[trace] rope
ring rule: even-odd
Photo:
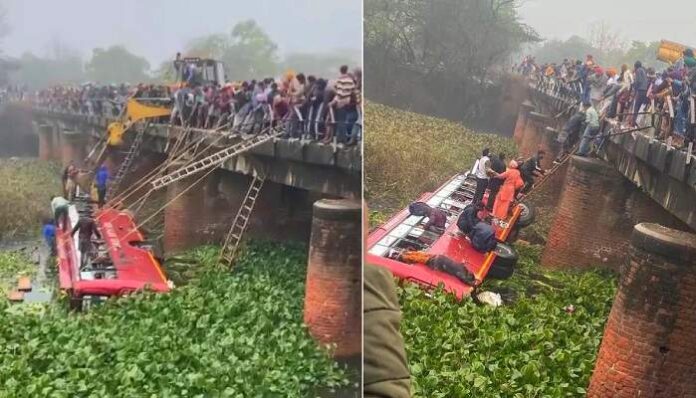
[[[164,210],[172,203],[187,192],[196,185],[211,174],[218,168],[215,167],[211,167],[210,170],[205,173],[199,178],[189,185],[179,193],[175,197],[168,201],[148,217],[137,225],[134,229],[129,232],[129,234],[134,232],[152,219],[158,214]],[[155,189],[151,188],[145,196],[149,196]]]

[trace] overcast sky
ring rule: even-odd
[[[642,0],[524,0],[520,13],[525,22],[533,27],[545,38],[567,38],[574,34],[586,37],[589,24],[603,19],[614,29],[619,31],[626,40],[657,41],[664,39],[696,47],[696,0],[664,0],[660,1]]]
[[[0,45],[4,53],[16,57],[29,50],[38,55],[46,55],[49,43],[56,39],[68,46],[77,49],[84,58],[88,58],[93,48],[121,44],[138,55],[145,56],[153,66],[172,58],[191,38],[212,33],[229,33],[235,23],[252,18],[256,20],[279,46],[281,53],[330,51],[339,48],[362,49],[362,0],[102,0],[0,0],[6,6],[11,32]]]

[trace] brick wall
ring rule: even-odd
[[[346,357],[357,355],[361,352],[362,319],[361,304],[362,285],[361,236],[361,206],[359,201],[337,200],[324,200],[315,202],[309,254],[304,313],[304,319],[312,336],[321,344],[336,344],[335,357]]]
[[[542,138],[548,117],[545,115],[534,112],[530,112],[526,122],[521,142],[519,146],[519,155],[522,157],[527,158],[536,153],[540,146]]]
[[[52,143],[52,137],[50,133],[43,132],[43,127],[39,133],[39,147],[38,154],[40,160],[51,160],[53,152]]]
[[[195,181],[201,177],[200,175],[195,175],[173,183],[166,188],[167,192],[166,198],[167,202],[173,200],[164,210],[165,223],[164,228],[164,251],[167,254],[193,247],[202,243],[202,237],[198,232],[201,222],[203,222],[204,196],[203,184],[200,182],[173,201],[176,196],[180,194]]]
[[[696,235],[671,229],[654,224],[639,224],[634,229],[631,240],[630,259],[624,266],[618,291],[606,327],[588,392],[589,397],[613,397],[617,398],[650,397],[696,397],[696,367],[693,362],[696,357],[696,265]]]
[[[608,163],[599,160],[573,156],[570,161],[556,215],[552,223],[541,262],[542,266],[551,268],[584,267],[606,264],[617,269],[626,254],[630,232],[633,225],[624,211],[624,203],[630,191],[629,183]]]
[[[520,145],[523,139],[526,124],[527,124],[529,112],[534,109],[534,105],[527,101],[524,101],[520,106],[515,126],[513,132],[513,139],[516,145]]]

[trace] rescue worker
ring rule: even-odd
[[[502,184],[502,180],[493,178],[489,180],[489,194],[486,201],[486,207],[489,212],[493,211],[494,204],[499,191]],[[501,152],[497,155],[491,155],[490,157],[492,170],[497,174],[504,173],[506,169],[505,164],[505,154]]]
[[[435,255],[420,251],[412,251],[408,250],[401,253],[397,258],[400,261],[411,264],[414,263],[423,264],[434,270],[443,272],[454,276],[461,281],[470,286],[474,286],[476,281],[474,275],[469,272],[464,263],[459,263],[448,257],[443,255]]]
[[[489,148],[484,148],[482,151],[482,155],[476,162],[472,170],[473,173],[476,179],[476,188],[474,196],[472,200],[475,204],[481,202],[489,182],[489,176],[493,171],[490,166]]]
[[[564,125],[556,140],[558,144],[562,146],[562,148],[554,162],[560,162],[563,157],[570,153],[571,149],[574,145],[583,129],[585,121],[585,117],[584,109],[581,107],[578,111],[573,114]]]
[[[56,225],[64,230],[68,230],[68,211],[70,202],[63,197],[59,196],[52,196],[51,199],[51,206],[53,217],[55,221]]]
[[[462,234],[468,235],[476,224],[481,221],[481,219],[478,214],[483,208],[483,206],[481,202],[477,203],[472,203],[468,205],[464,208],[457,221],[457,225]]]
[[[369,264],[365,262],[364,274],[363,303],[363,347],[363,396],[369,398],[410,398],[410,376],[403,338],[400,332],[401,313],[395,287],[393,276],[387,269]],[[363,230],[366,235],[369,230],[367,211],[367,206],[363,203],[363,219],[365,223]]]
[[[55,225],[53,224],[53,220],[49,219],[45,219],[43,223],[42,234],[48,247],[51,256],[55,256],[56,252],[55,229]]]
[[[96,185],[98,196],[98,207],[100,208],[104,206],[107,188],[107,184],[110,177],[108,169],[103,163],[98,169],[95,178]]]
[[[73,161],[70,161],[68,165],[64,168],[62,176],[62,186],[64,191],[63,196],[68,196],[66,187],[67,181],[70,175],[72,174],[75,167]]]
[[[520,168],[521,177],[525,184],[522,192],[528,192],[532,187],[534,183],[534,178],[545,174],[545,172],[540,166],[541,162],[545,156],[545,150],[538,150],[536,155],[533,156],[524,162]]]
[[[474,227],[469,234],[469,238],[474,249],[482,253],[486,253],[495,249],[497,245],[497,241],[495,236],[495,232],[492,226],[480,220]]]
[[[522,178],[518,169],[518,165],[516,161],[510,160],[508,169],[504,172],[495,176],[494,179],[502,182],[502,187],[495,201],[495,204],[493,210],[493,215],[496,219],[501,220],[507,219],[510,206],[515,197],[517,190],[521,189],[524,185]]]
[[[590,143],[595,139],[599,132],[599,117],[598,113],[591,103],[585,103],[584,106],[586,117],[585,121],[586,127],[581,139],[581,140],[577,154],[579,156],[587,156],[591,150]]]
[[[93,251],[92,238],[93,235],[100,239],[102,238],[93,219],[86,217],[81,217],[71,232],[71,236],[72,236],[79,231],[79,241],[78,248],[81,253],[81,267],[85,266],[88,260],[92,255]]]

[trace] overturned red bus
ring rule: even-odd
[[[434,192],[422,195],[418,200],[427,204],[431,207],[444,210],[447,215],[447,221],[444,233],[440,234],[423,229],[428,217],[411,215],[408,208],[401,211],[383,225],[373,230],[368,236],[366,251],[366,262],[389,269],[400,280],[416,283],[429,290],[441,284],[445,290],[452,293],[459,299],[469,296],[475,287],[462,281],[453,275],[433,269],[423,264],[409,264],[398,260],[396,254],[408,250],[422,251],[432,255],[443,255],[459,263],[463,264],[479,283],[487,277],[506,278],[510,276],[517,261],[517,254],[510,242],[516,238],[519,228],[532,224],[534,215],[531,207],[523,203],[516,203],[512,206],[509,218],[494,227],[497,244],[493,251],[482,253],[473,248],[468,238],[459,233],[456,223],[458,217],[464,208],[471,203],[475,190],[475,181],[471,175],[460,174],[453,177]]]
[[[162,270],[159,261],[154,257],[141,232],[137,230],[132,216],[129,212],[112,209],[99,210],[92,216],[92,210],[86,199],[78,199],[69,207],[67,228],[57,230],[56,235],[57,261],[60,289],[70,296],[71,309],[83,309],[83,304],[99,299],[126,294],[139,290],[147,289],[158,292],[168,292],[171,287]],[[71,234],[80,217],[93,217],[102,239],[95,242],[96,252],[82,267],[82,256],[77,241]]]

